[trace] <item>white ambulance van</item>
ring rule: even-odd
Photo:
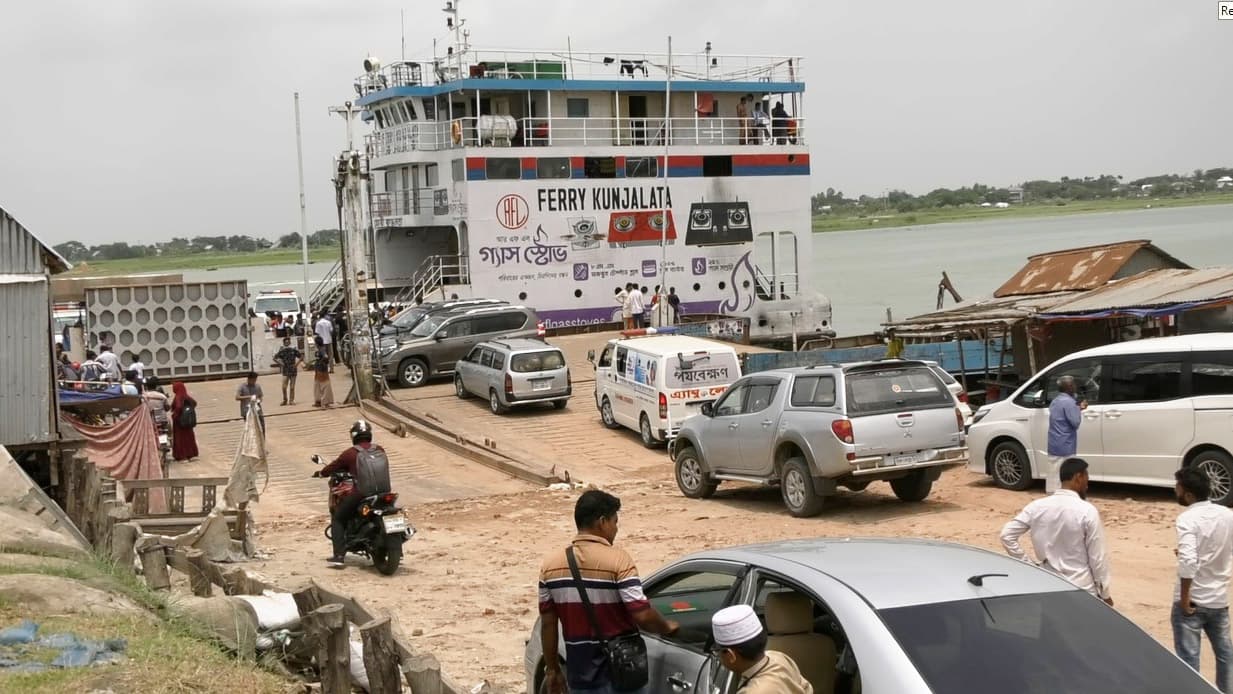
[[[702,404],[713,401],[725,392],[729,385],[742,376],[737,353],[733,347],[713,340],[672,334],[657,334],[617,338],[609,341],[597,358],[593,350],[587,356],[595,368],[595,401],[603,422],[609,428],[625,427],[638,431],[645,446],[654,448],[675,436],[685,418],[700,412]]]

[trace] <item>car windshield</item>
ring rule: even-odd
[[[427,337],[436,333],[445,321],[447,317],[441,316],[429,318],[422,321],[411,330],[411,335],[418,337]]]
[[[677,354],[669,357],[666,361],[666,386],[671,389],[695,388],[701,386],[725,386],[730,384],[741,376],[740,368],[735,354],[730,352],[719,352],[705,353]]]
[[[931,371],[936,374],[948,387],[957,383],[956,379],[949,373],[939,366],[930,366]]]
[[[254,311],[259,314],[275,311],[280,312],[299,312],[299,306],[298,301],[295,297],[289,296],[280,296],[276,297],[259,297],[254,304]]]
[[[953,399],[950,393],[928,367],[921,366],[909,367],[882,368],[849,372],[847,380],[847,408],[850,415],[866,415],[913,409],[953,406]]]
[[[520,373],[536,372],[559,369],[565,367],[565,361],[562,353],[555,350],[518,354],[512,357],[510,367],[512,371]]]
[[[391,325],[402,330],[410,330],[417,326],[428,314],[427,310],[420,307],[411,307],[397,314],[391,321]]]
[[[1210,687],[1193,671],[1119,613],[1083,591],[1073,590],[910,606],[880,610],[881,617],[933,692],[996,692],[1000,694],[1122,694],[1126,692],[1211,692]]]

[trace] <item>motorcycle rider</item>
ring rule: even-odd
[[[373,438],[371,424],[362,419],[355,421],[350,430],[352,446],[343,451],[334,461],[314,473],[313,477],[328,477],[337,472],[348,472],[356,482],[352,492],[338,502],[331,519],[331,534],[333,554],[328,560],[330,567],[343,568],[346,549],[346,525],[355,515],[362,500],[366,497],[391,491],[387,455],[382,447],[371,442]],[[368,464],[361,464],[361,458]]]

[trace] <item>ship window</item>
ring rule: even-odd
[[[410,101],[402,101],[401,105],[406,117],[407,121],[413,121],[417,120],[417,116],[415,110]]]
[[[452,181],[457,182],[465,180],[465,176],[464,159],[455,159],[451,162],[452,176]]]
[[[566,98],[567,116],[570,118],[586,118],[590,117],[589,98]]]
[[[425,187],[431,188],[437,186],[439,183],[439,167],[436,163],[425,164]]]
[[[425,119],[431,121],[436,119],[436,105],[435,98],[425,98],[423,101]]]
[[[377,109],[373,111],[379,128],[384,128],[386,124],[383,113],[381,109]]]
[[[627,157],[625,163],[625,175],[627,178],[650,177],[652,178],[658,175],[657,157]]]
[[[728,177],[733,175],[732,157],[728,155],[703,156],[703,177]]]
[[[616,178],[616,166],[614,157],[586,157],[584,160],[584,170],[586,178]]]
[[[553,157],[551,158],[539,158],[537,161],[537,178],[542,179],[567,179],[571,177],[571,167],[569,157]]]
[[[521,178],[521,162],[520,158],[507,157],[503,158],[488,158],[485,165],[486,173],[487,180],[517,180]]]

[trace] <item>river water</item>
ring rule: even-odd
[[[1214,205],[1036,218],[1027,218],[813,234],[814,262],[809,270],[814,285],[832,301],[834,325],[840,336],[877,331],[889,307],[897,319],[931,311],[935,305],[937,284],[944,269],[964,299],[988,296],[1019,269],[1030,255],[1074,247],[1137,239],[1150,239],[1166,252],[1195,267],[1233,265],[1233,205]],[[251,292],[287,288],[303,293],[303,274],[300,264],[227,268],[211,271],[184,271],[185,281],[248,280]],[[319,262],[309,265],[309,280],[314,284],[327,274],[331,263]]]

